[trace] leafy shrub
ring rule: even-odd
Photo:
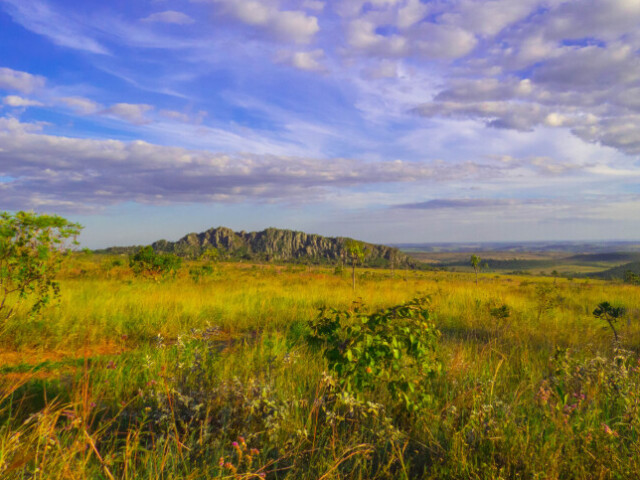
[[[624,282],[633,285],[640,285],[640,275],[637,274],[630,270],[626,270],[624,274]]]
[[[14,315],[18,306],[31,296],[36,297],[30,309],[32,314],[36,313],[58,294],[59,288],[54,278],[62,263],[63,256],[69,243],[75,243],[75,236],[79,234],[81,226],[58,216],[41,215],[25,212],[19,212],[14,215],[4,212],[0,214],[0,325]]]
[[[156,281],[169,275],[175,275],[181,265],[182,259],[173,254],[157,254],[151,246],[147,246],[141,248],[138,252],[131,256],[129,263],[135,275],[152,278]]]
[[[435,353],[436,341],[440,333],[429,320],[428,298],[417,298],[404,304],[369,314],[365,313],[360,306],[351,311],[341,311],[334,309],[322,309],[317,317],[310,322],[311,334],[308,338],[309,344],[322,348],[330,370],[335,373],[341,388],[356,395],[372,390],[380,385],[384,385],[394,400],[399,402],[410,411],[416,410],[430,401],[427,379],[439,371],[441,367]]]

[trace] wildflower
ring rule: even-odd
[[[607,424],[603,423],[602,424],[603,428],[605,433],[616,437],[618,436],[618,433],[610,428]]]
[[[219,466],[222,467],[223,467],[225,463],[224,458],[225,457],[220,457],[219,462]]]

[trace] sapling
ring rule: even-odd
[[[475,279],[476,287],[478,284],[478,272],[481,267],[481,258],[474,254],[474,255],[471,256],[470,261],[475,273]]]
[[[601,302],[596,308],[593,312],[594,317],[601,319],[606,321],[609,326],[612,330],[616,343],[618,343],[619,339],[617,332],[615,328],[615,324],[626,312],[625,306],[620,306],[616,307],[612,306],[609,302]]]

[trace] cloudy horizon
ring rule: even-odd
[[[129,2],[0,0],[0,40],[6,47],[0,55],[0,210],[56,213],[86,225],[80,241],[89,248],[148,243],[222,225],[238,230],[261,230],[270,226],[384,243],[640,240],[640,2],[633,0],[461,0],[447,1],[399,0],[194,0]]]

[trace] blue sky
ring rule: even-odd
[[[346,235],[377,242],[409,242],[640,239],[640,3],[635,0],[441,0],[301,0],[138,0],[134,1],[0,0],[0,209],[57,213],[85,224],[81,240],[88,247],[145,243],[222,225],[238,230],[257,230],[272,226],[330,235]]]

